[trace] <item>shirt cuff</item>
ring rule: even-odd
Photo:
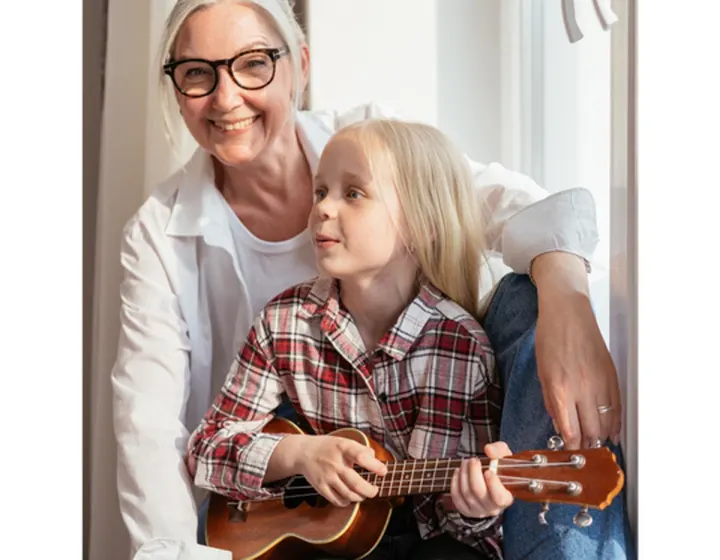
[[[471,518],[464,516],[458,512],[452,511],[446,512],[447,521],[459,532],[466,537],[480,534],[488,530],[498,523],[500,518],[496,516],[484,518]]]
[[[502,247],[504,263],[517,273],[529,274],[531,264],[534,259],[544,253],[559,251],[575,254],[585,261],[586,268],[590,273],[592,257],[599,241],[599,237],[596,220],[596,209],[593,195],[585,188],[573,188],[555,193],[525,208],[514,215],[508,220],[503,230]]]
[[[455,509],[450,494],[444,494],[437,497],[436,506],[436,512],[440,519],[444,518],[448,528],[452,528],[452,532],[456,533],[460,537],[468,538],[473,537],[478,537],[483,533],[487,531],[500,522],[500,516],[494,516],[483,518],[471,518],[463,515]]]
[[[258,433],[249,444],[245,447],[238,460],[239,471],[236,483],[238,491],[255,499],[272,498],[283,494],[287,481],[279,481],[263,486],[263,480],[267,471],[270,458],[279,442],[290,434],[280,434]]]

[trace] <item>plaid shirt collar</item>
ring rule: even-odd
[[[298,313],[299,318],[309,321],[320,320],[320,328],[327,338],[332,341],[350,363],[354,365],[364,359],[367,353],[354,321],[348,311],[341,303],[339,295],[339,280],[326,276],[321,276],[316,279]],[[378,344],[378,348],[397,361],[403,360],[422,333],[427,321],[432,317],[436,305],[446,297],[426,279],[420,281],[420,288],[417,295],[401,314],[394,325],[383,337]]]

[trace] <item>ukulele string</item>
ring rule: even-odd
[[[422,474],[424,470],[428,474],[433,473],[432,484],[448,483],[457,468],[451,467],[410,469],[406,472],[404,468],[400,463],[387,463],[391,468],[384,477],[357,467],[353,469],[367,481],[373,476],[377,477],[372,483],[383,489],[387,488],[391,490],[399,489],[403,486],[417,486],[422,487],[428,484],[421,484],[429,478],[414,478],[406,480],[395,480],[394,477],[399,474],[403,476]],[[508,468],[543,468],[563,466],[576,466],[572,463],[566,462],[539,464],[528,462],[524,460],[518,460],[524,464],[505,465],[501,463],[497,466],[498,471],[504,466]],[[513,476],[497,474],[501,479],[527,482],[534,479]],[[310,484],[289,487],[293,490],[304,490],[313,488]],[[569,482],[538,479],[540,481],[555,484],[568,485]],[[440,477],[435,483],[436,475]]]
[[[537,463],[524,460],[514,460],[502,459],[498,461],[513,461],[512,463],[498,462],[497,469],[504,467],[513,469],[522,468],[537,468],[560,467],[567,466],[578,467],[576,463],[568,461],[564,462],[559,462]],[[458,469],[453,463],[448,466],[436,467],[431,467],[425,464],[418,468],[411,465],[406,468],[403,462],[384,462],[385,465],[393,469],[393,472],[401,471],[418,472],[425,471],[438,472]],[[354,467],[355,471],[361,473],[366,471],[359,467]],[[480,463],[484,467],[488,467],[490,463]],[[462,459],[455,459],[454,461],[460,462]],[[429,459],[426,461],[432,461],[435,459]],[[425,460],[417,460],[421,462]]]
[[[288,500],[322,496],[310,485],[305,486],[295,486],[287,489],[285,496],[277,496],[254,500],[246,500],[246,502],[259,502],[288,499]],[[564,481],[560,481],[544,479],[537,479],[504,475],[498,475],[501,481],[505,485],[525,485],[534,480],[544,483],[567,487],[571,483]],[[409,495],[411,487],[416,486],[418,494],[429,493],[434,493],[429,491],[421,492],[421,490],[425,485],[414,482],[409,483],[405,481],[391,481],[390,484],[380,484],[380,493],[387,490],[393,491],[400,490],[407,485]],[[434,485],[442,484],[449,488],[451,478],[446,478],[432,483]],[[309,492],[297,494],[292,493],[288,495],[287,490],[313,490]]]

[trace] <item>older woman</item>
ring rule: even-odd
[[[184,464],[185,443],[220,388],[255,314],[277,293],[316,274],[307,222],[312,202],[311,178],[322,150],[334,130],[356,120],[389,115],[388,111],[371,104],[346,113],[299,111],[299,105],[308,77],[310,56],[306,41],[287,0],[179,0],[168,18],[162,46],[165,63],[162,72],[167,94],[165,110],[175,101],[199,149],[182,170],[160,184],[125,227],[122,247],[121,336],[113,373],[115,431],[118,447],[118,484],[121,509],[135,551],[169,541],[189,549],[196,547],[197,501]],[[588,293],[587,268],[597,242],[593,200],[587,191],[576,189],[549,196],[531,180],[498,166],[473,163],[479,201],[488,208],[488,243],[514,271],[493,288],[485,325],[496,349],[505,394],[500,436],[516,451],[544,446],[556,427],[571,447],[619,441],[621,410],[617,375],[593,314]],[[626,557],[622,496],[587,528],[575,528],[571,521],[578,508],[560,507],[548,514],[549,528],[538,524],[539,507],[517,502],[506,512],[504,549],[507,557],[552,558]]]

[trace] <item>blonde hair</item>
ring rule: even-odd
[[[293,103],[296,109],[301,107],[304,92],[302,84],[301,49],[306,42],[305,34],[295,16],[294,9],[294,0],[177,0],[166,20],[160,45],[156,66],[160,83],[160,103],[165,131],[170,144],[174,145],[175,135],[170,114],[170,107],[175,100],[173,94],[173,86],[165,77],[162,66],[171,60],[177,38],[184,24],[191,15],[209,6],[226,2],[232,2],[259,8],[288,49],[293,72]]]
[[[374,178],[389,177],[393,182],[403,214],[406,244],[416,259],[421,273],[434,285],[479,320],[482,314],[479,304],[480,275],[485,253],[483,228],[484,210],[475,189],[469,164],[462,152],[439,130],[429,125],[390,119],[372,119],[352,124],[340,130],[338,134],[349,134],[358,140],[365,153]]]

